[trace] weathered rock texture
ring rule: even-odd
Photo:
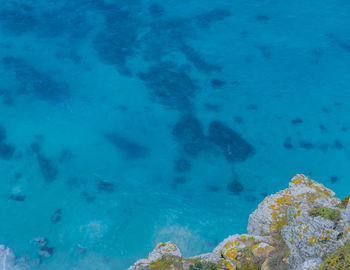
[[[316,270],[329,254],[345,244],[349,240],[350,220],[350,204],[335,197],[335,193],[329,189],[301,174],[297,174],[291,181],[288,188],[265,198],[250,216],[247,230],[248,234],[230,236],[221,242],[212,252],[189,258],[183,258],[179,250],[174,244],[169,242],[157,245],[147,258],[138,261],[127,270],[203,269],[212,270],[216,269],[259,270]]]

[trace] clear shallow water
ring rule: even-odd
[[[350,3],[341,0],[326,4],[321,1],[185,1],[81,1],[11,1],[2,1],[0,12],[0,79],[0,169],[1,181],[0,242],[12,248],[18,256],[27,256],[34,269],[124,269],[138,258],[145,257],[157,242],[170,240],[176,243],[186,256],[211,251],[226,235],[245,232],[249,214],[266,195],[286,187],[289,180],[295,173],[303,173],[333,189],[342,198],[349,188],[350,79],[349,75],[350,63]],[[46,237],[54,251],[52,257],[38,264],[38,247],[32,242],[35,237]],[[79,246],[86,252],[79,252]]]

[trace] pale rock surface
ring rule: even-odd
[[[249,234],[260,235],[264,235],[269,233],[276,228],[279,222],[286,214],[287,208],[294,202],[305,202],[319,204],[325,206],[333,207],[341,201],[333,196],[336,194],[322,185],[312,180],[301,174],[297,174],[289,184],[289,188],[285,189],[265,198],[262,203],[259,204],[258,208],[250,215],[247,229]]]
[[[320,258],[315,258],[317,259],[311,259],[304,262],[298,270],[318,270],[318,268],[321,263],[322,262]]]
[[[158,244],[154,250],[152,251],[146,259],[142,259],[136,262],[134,266],[130,267],[129,270],[133,270],[144,269],[144,266],[146,266],[153,262],[155,262],[161,259],[166,256],[174,256],[179,258],[183,258],[180,251],[176,245],[170,242],[165,242],[167,243],[162,243]]]
[[[339,209],[340,199],[335,198],[335,193],[329,189],[301,174],[297,174],[291,181],[288,188],[265,198],[255,211],[250,215],[247,230],[249,234],[237,235],[232,235],[222,241],[212,252],[189,258],[183,258],[178,248],[173,243],[158,244],[156,248],[152,251],[147,259],[137,261],[129,270],[148,270],[153,269],[150,264],[168,256],[173,256],[180,259],[177,267],[171,269],[188,270],[190,265],[199,260],[205,263],[209,262],[215,264],[217,269],[240,269],[242,256],[250,256],[248,260],[260,259],[259,263],[262,270],[272,270],[269,265],[269,259],[273,266],[276,262],[274,254],[283,254],[279,263],[287,264],[289,270],[317,270],[321,263],[321,258],[345,243],[350,237],[350,202],[345,209]],[[317,216],[309,216],[310,210],[315,206],[325,207],[332,211],[338,211],[340,218],[334,221]]]
[[[257,242],[261,243],[262,242],[267,245],[267,243],[271,241],[270,237],[256,236],[251,235],[247,234],[240,235],[236,234],[225,239],[214,249],[212,253],[212,257],[210,261],[217,263],[221,258],[225,258],[225,264],[232,267],[232,269],[236,268],[239,264],[236,257],[240,255],[240,251],[244,248],[250,247],[253,243]]]
[[[315,217],[309,216],[309,212],[312,208],[310,204],[300,203],[289,207],[288,212],[288,224],[283,227],[282,232],[283,239],[288,246],[290,251],[289,264],[294,268],[310,259],[317,259],[332,251],[338,247],[344,244],[344,240],[345,236],[344,233],[346,229],[342,223],[335,224],[333,221],[325,219],[319,216]]]

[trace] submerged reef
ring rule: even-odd
[[[350,263],[350,233],[350,205],[347,197],[342,200],[336,198],[334,192],[302,174],[297,174],[291,181],[288,188],[266,197],[259,205],[257,209],[250,215],[246,234],[234,234],[223,240],[212,252],[188,258],[183,257],[180,250],[173,242],[159,243],[146,259],[139,260],[127,270],[157,270],[176,269],[180,270],[197,269],[216,270],[214,269],[257,270],[306,270],[329,269],[349,269]]]

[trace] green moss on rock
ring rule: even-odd
[[[257,258],[253,255],[252,251],[252,247],[254,245],[250,245],[252,246],[248,247],[241,249],[240,254],[238,257],[238,260],[240,264],[239,270],[258,270],[260,269],[259,264],[262,264],[263,261],[259,262]]]
[[[177,266],[181,263],[181,259],[179,257],[173,256],[165,256],[160,259],[160,260],[153,262],[151,262],[149,266],[151,270],[162,270],[177,269],[176,266]]]
[[[325,207],[319,206],[315,206],[310,210],[309,215],[314,217],[319,216],[325,219],[331,220],[332,221],[336,223],[339,222],[339,221],[341,217],[341,212],[337,209],[333,209]]]
[[[349,201],[350,195],[350,194],[349,194],[340,201],[342,202],[338,204],[338,207],[344,209],[345,209]]]
[[[345,244],[344,246],[340,247],[330,254],[327,257],[320,266],[319,269],[322,270],[331,270],[350,269],[350,240],[348,240]]]
[[[209,262],[203,262],[199,260],[197,260],[194,265],[192,263],[189,268],[191,270],[217,270],[217,266],[213,263]]]

